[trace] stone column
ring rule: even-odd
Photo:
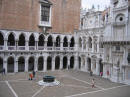
[[[47,41],[45,39],[44,47],[46,51],[47,49]]]
[[[29,48],[29,42],[30,41],[26,40],[25,44],[25,48],[28,52]]]
[[[78,69],[79,62],[78,58],[78,54],[76,54],[75,58],[75,62],[74,69]]]
[[[100,52],[99,41],[98,39],[97,46],[97,52],[99,53]]]
[[[60,56],[60,69],[63,69],[63,56]]]
[[[47,70],[47,56],[44,56],[44,72],[48,71]]]
[[[63,50],[63,41],[61,41],[60,44],[60,50]]]
[[[25,60],[25,72],[28,72],[28,57],[26,57]]]
[[[19,59],[15,58],[14,65],[14,72],[18,72],[18,60]]]
[[[5,69],[6,74],[7,72],[7,58],[4,58],[3,61],[3,66]]]
[[[16,40],[16,50],[18,50],[18,40]]]
[[[7,45],[8,40],[4,40],[4,49],[7,50],[8,50]]]
[[[87,57],[85,57],[85,67],[87,73],[88,71],[88,66]]]
[[[67,70],[69,66],[70,68],[70,57],[68,55],[67,62]]]
[[[92,52],[94,52],[94,39],[92,39]]]
[[[96,74],[99,75],[100,75],[100,68],[99,59],[96,59]]]
[[[38,50],[38,41],[35,41],[35,50]]]

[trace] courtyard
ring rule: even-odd
[[[124,84],[120,84],[111,82],[108,80],[95,75],[91,76],[88,73],[80,71],[68,70],[57,70],[57,71],[39,72],[36,73],[36,78],[31,81],[28,80],[28,77],[29,73],[15,73],[4,75],[5,76],[0,75],[0,97],[128,97],[130,94],[129,89],[130,91],[130,86]],[[46,75],[56,76],[56,80],[60,81],[60,84],[57,86],[42,86],[38,85],[38,81],[43,79],[42,78]],[[91,87],[91,81],[94,77],[96,83],[96,87],[94,88]]]

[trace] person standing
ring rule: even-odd
[[[36,72],[34,70],[33,72],[33,78],[35,78],[35,76]]]

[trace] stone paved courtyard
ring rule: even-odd
[[[42,72],[38,72],[36,73],[36,77],[34,80],[30,81],[28,79],[28,73],[24,73],[8,74],[4,76],[0,75],[0,97],[129,97],[130,93],[130,86],[122,84],[113,83],[106,79],[102,78],[98,76],[94,76],[90,77],[89,74],[84,72],[78,71],[68,70],[70,71],[64,70],[60,71],[56,71]],[[55,76],[58,81],[60,81],[60,85],[51,87],[52,86],[47,87],[43,86],[39,86],[37,82],[42,79],[44,75],[51,75]],[[91,88],[91,81],[94,77],[96,84],[96,88]]]

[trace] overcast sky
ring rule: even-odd
[[[98,8],[98,4],[100,7],[99,9],[102,10],[106,7],[104,6],[109,6],[110,2],[110,0],[82,0],[82,8],[87,8],[85,9],[92,8],[92,5],[94,5],[97,10]]]

